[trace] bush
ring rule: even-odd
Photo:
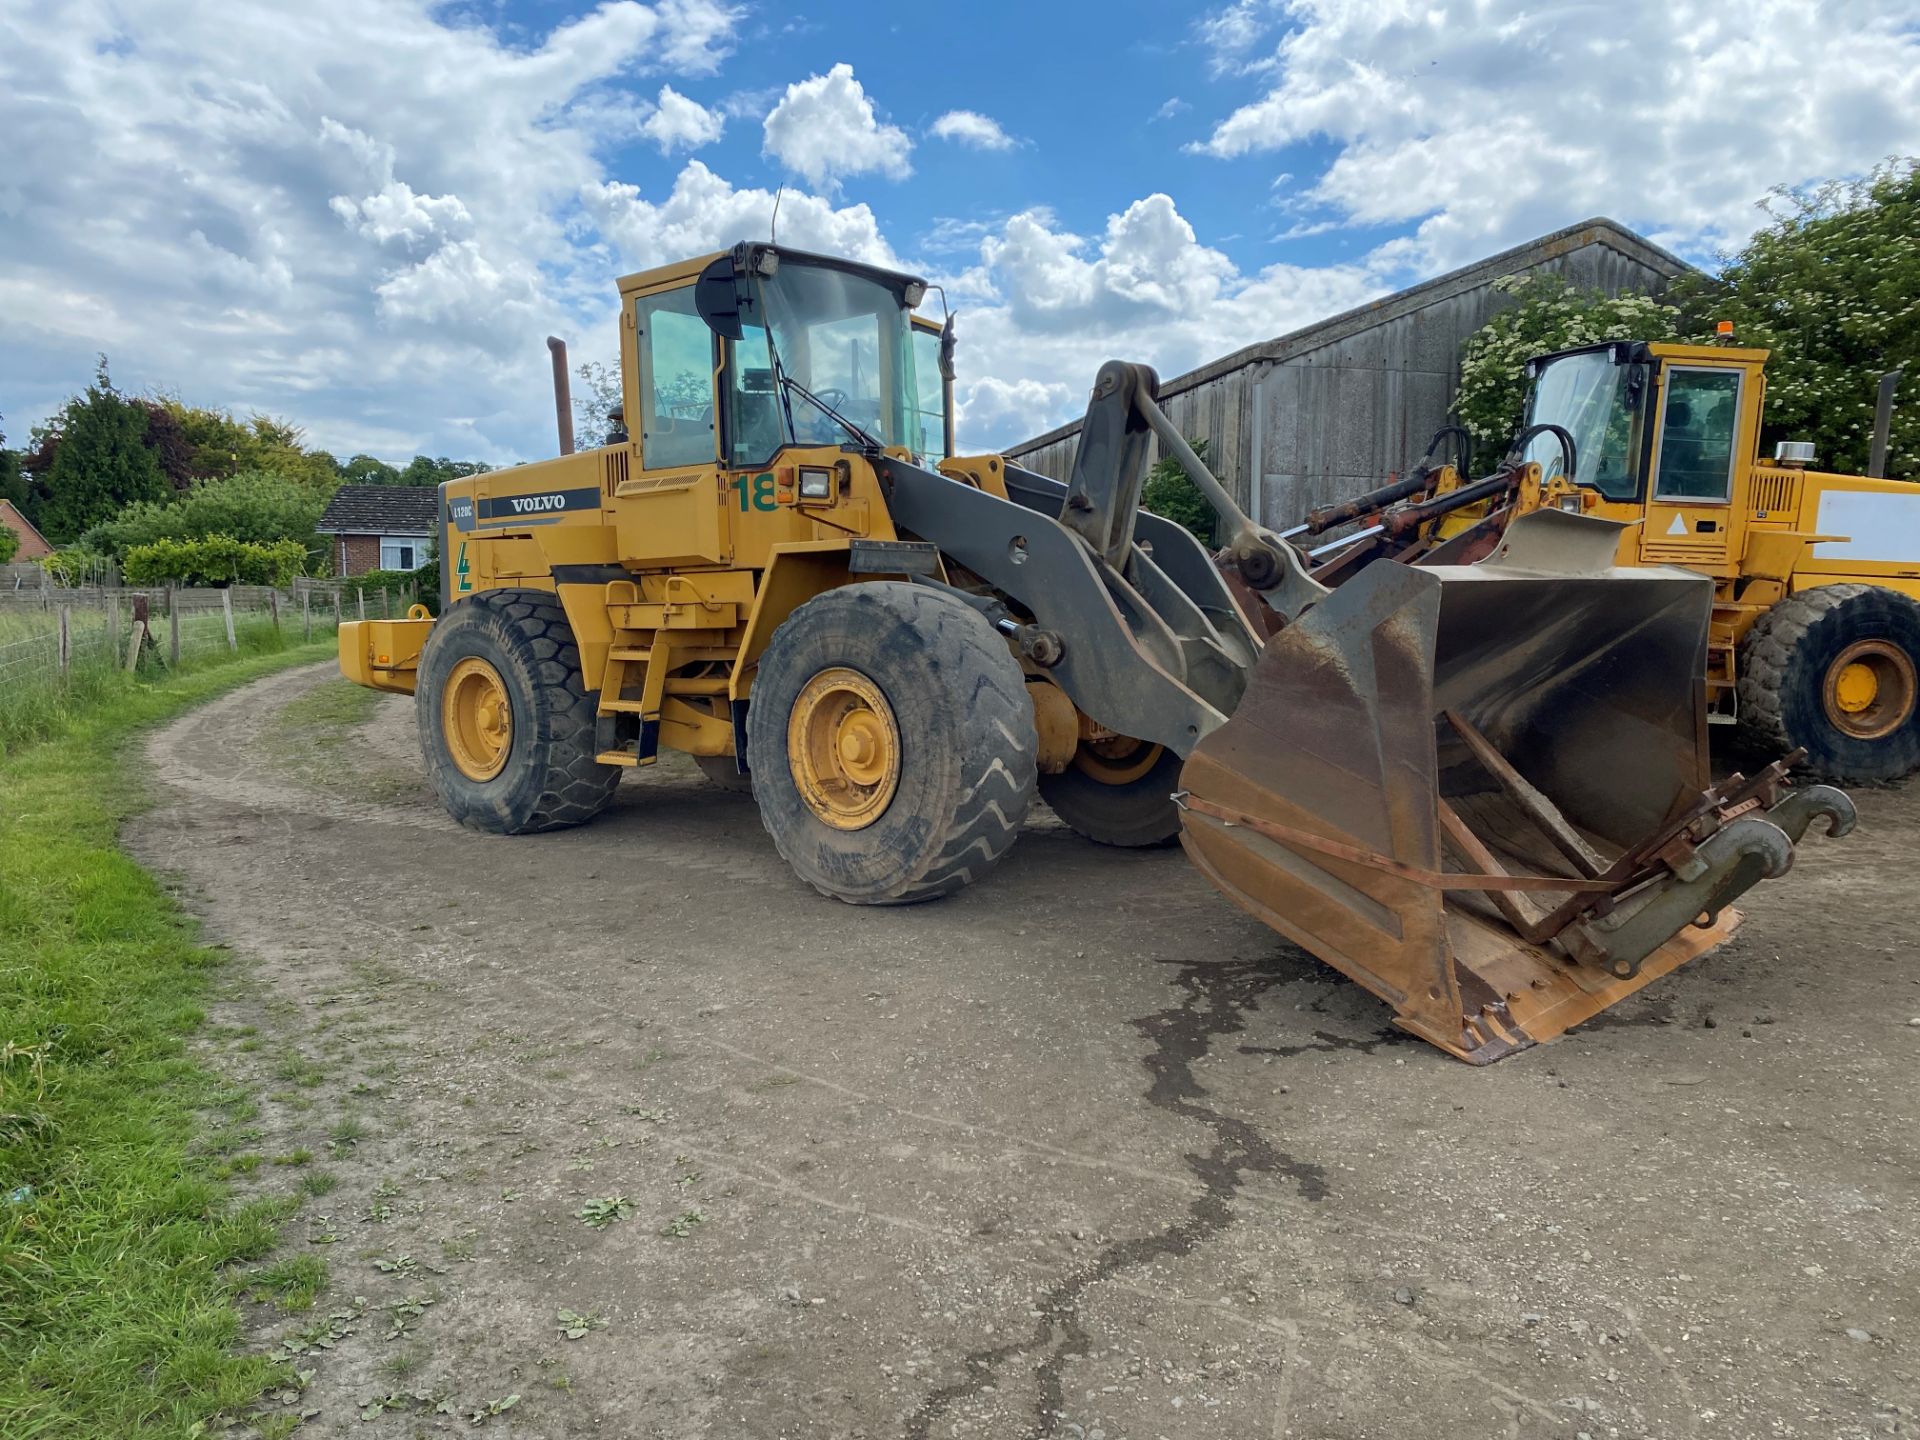
[[[12,561],[18,550],[20,542],[17,533],[7,526],[0,524],[0,564],[5,564]]]
[[[235,583],[284,587],[292,583],[307,555],[300,543],[286,539],[263,544],[240,540],[231,536],[215,535],[191,540],[164,538],[128,549],[123,560],[123,577],[129,585],[176,584],[224,587]]]
[[[1209,548],[1213,547],[1217,518],[1211,506],[1177,460],[1169,455],[1159,460],[1151,469],[1142,489],[1141,508],[1183,526]],[[1207,460],[1208,442],[1204,439],[1191,439],[1190,443],[1199,459]]]
[[[1662,340],[1674,337],[1680,311],[1649,296],[1630,292],[1611,297],[1599,291],[1578,292],[1555,275],[1535,274],[1502,277],[1493,288],[1512,297],[1518,303],[1500,312],[1466,341],[1456,411],[1480,449],[1490,442],[1498,449],[1521,427],[1526,397],[1525,361],[1536,355],[1615,339]]]
[[[227,478],[198,482],[169,503],[137,502],[88,530],[83,540],[92,548],[116,556],[163,539],[184,541],[220,536],[255,544],[296,541],[305,555],[321,549],[314,528],[327,501],[312,488],[281,475],[249,470]]]
[[[1898,480],[1920,478],[1920,405],[1913,402],[1920,376],[1920,160],[1890,161],[1859,182],[1834,182],[1810,191],[1776,191],[1769,208],[1775,219],[1732,255],[1723,256],[1720,275],[1691,277],[1676,285],[1674,295],[1696,336],[1711,337],[1716,320],[1732,321],[1735,345],[1769,348],[1762,454],[1769,454],[1775,440],[1812,440],[1821,470],[1859,473],[1867,466],[1879,376],[1904,367],[1904,381],[1892,418],[1887,475]]]
[[[350,590],[359,589],[373,595],[384,591],[398,598],[412,592],[412,603],[422,603],[437,614],[439,601],[439,578],[438,561],[434,560],[413,571],[373,570],[358,576],[348,577],[342,582]]]
[[[65,587],[77,587],[90,584],[115,584],[112,559],[80,544],[60,549],[40,558],[38,562],[55,584]]]

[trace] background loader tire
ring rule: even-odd
[[[982,877],[1011,848],[1035,791],[1037,735],[1021,669],[987,620],[963,601],[928,587],[876,581],[834,589],[797,608],[776,631],[760,662],[747,719],[749,764],[756,803],[777,849],[800,877],[830,897],[857,904],[907,904],[945,896]],[[874,736],[891,724],[890,779],[865,790],[843,787],[848,807],[879,806],[873,815],[843,814],[831,824],[817,785],[812,800],[803,794],[801,778],[833,781],[821,768],[788,753],[797,727],[802,742],[834,716],[864,709]],[[822,694],[839,693],[851,708],[836,712]],[[846,697],[862,689],[878,704],[865,706]]]
[[[697,766],[709,782],[729,793],[751,794],[752,789],[751,776],[740,773],[733,755],[709,756],[702,755],[693,757]]]
[[[1841,783],[1886,783],[1920,768],[1920,708],[1914,679],[1920,658],[1920,604],[1898,592],[1868,584],[1837,584],[1806,591],[1786,599],[1758,621],[1742,645],[1738,689],[1742,737],[1770,760],[1797,746],[1807,749],[1806,770]],[[1850,714],[1838,700],[1849,664],[1876,671],[1871,704]]]
[[[449,813],[463,825],[492,833],[520,835],[573,826],[597,816],[612,799],[621,771],[595,761],[595,695],[585,691],[577,648],[560,602],[551,593],[500,588],[457,602],[432,628],[420,658],[416,699],[417,724],[431,782]],[[474,743],[449,734],[449,681],[482,693],[497,682],[510,714],[509,733],[495,775],[475,777]]]
[[[1183,761],[1176,753],[1156,746],[1158,754],[1142,775],[1114,782],[1111,768],[1083,744],[1082,751],[1063,772],[1039,777],[1040,796],[1073,831],[1097,843],[1132,849],[1174,844],[1179,835],[1178,811],[1170,797],[1177,789]]]

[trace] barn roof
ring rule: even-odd
[[[1598,243],[1673,279],[1694,268],[1664,249],[1611,219],[1597,216],[1271,340],[1252,344],[1160,384],[1161,401],[1250,365],[1283,362],[1494,281],[1503,276]],[[1077,432],[1081,422],[1077,419],[1005,450],[1014,457],[1051,444]]]
[[[432,534],[438,519],[438,488],[430,486],[388,486],[348,484],[335,491],[315,528],[318,533],[337,534],[425,535]]]

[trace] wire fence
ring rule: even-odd
[[[243,586],[224,588],[32,587],[0,592],[0,692],[53,683],[79,668],[112,663],[131,670],[151,663],[178,667],[248,646],[250,641],[270,635],[280,643],[328,638],[343,618],[405,613],[404,597],[356,594],[340,584],[300,582],[288,590]]]

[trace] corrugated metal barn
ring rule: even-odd
[[[1491,286],[1504,276],[1548,272],[1583,290],[1658,292],[1690,267],[1677,258],[1609,219],[1595,218],[1277,339],[1251,346],[1161,384],[1161,406],[1186,436],[1209,441],[1208,461],[1250,514],[1277,528],[1292,523],[1309,507],[1346,498],[1407,470],[1450,414],[1464,341],[1508,301]],[[1072,467],[1079,426],[1078,421],[1012,447],[1006,454],[1028,468],[1065,481]],[[1257,498],[1249,481],[1256,472],[1263,478]]]

